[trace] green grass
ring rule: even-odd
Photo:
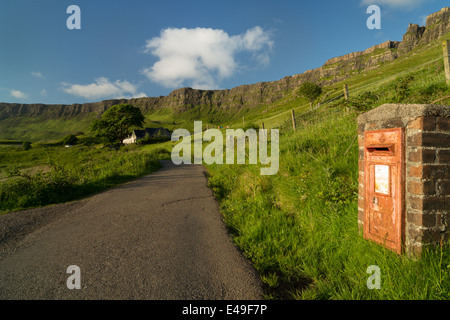
[[[358,166],[358,147],[355,138],[357,131],[355,118],[351,116],[331,118],[316,125],[305,127],[295,132],[286,132],[280,139],[280,170],[276,176],[260,176],[258,165],[208,165],[209,182],[219,201],[222,214],[236,244],[251,261],[260,274],[266,286],[266,298],[283,299],[450,299],[450,246],[427,252],[419,262],[396,254],[364,239],[358,229],[357,218]],[[381,270],[381,290],[368,290],[366,283],[370,275],[365,272],[370,265],[378,265]]]
[[[432,45],[420,48],[393,62],[383,64],[380,68],[354,76],[346,81],[351,91],[349,102],[340,97],[311,112],[303,100],[288,95],[270,108],[274,111],[260,117],[249,118],[256,123],[264,120],[266,128],[281,128],[280,147],[280,170],[276,176],[260,176],[259,165],[208,165],[209,183],[219,201],[222,214],[236,244],[250,260],[260,274],[265,286],[267,299],[450,299],[450,244],[427,248],[420,259],[414,260],[394,253],[363,238],[357,222],[358,160],[357,130],[355,112],[369,110],[385,103],[430,103],[450,95],[450,89],[445,82],[442,59],[429,63],[441,55],[440,40]],[[366,271],[370,265],[379,265],[381,272],[381,290],[370,290],[366,287],[370,275]],[[326,88],[329,100],[342,94],[342,82]],[[290,109],[295,109],[298,127],[295,133],[290,127]],[[402,93],[397,85],[407,76],[414,76],[413,80]],[[353,112],[345,116],[343,111],[347,105]],[[445,98],[439,104],[449,103],[450,99]]]
[[[157,170],[160,166],[158,159],[167,158],[169,152],[163,148],[155,148],[146,151],[139,148],[124,147],[117,151],[95,145],[96,146],[76,146],[71,148],[57,147],[34,147],[26,152],[23,148],[9,146],[0,148],[0,212],[13,211],[75,200],[107,189],[111,187]]]

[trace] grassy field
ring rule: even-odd
[[[354,115],[339,118],[331,118],[318,124],[283,134],[280,141],[280,170],[276,176],[260,176],[258,165],[208,165],[209,182],[219,200],[222,214],[236,244],[252,262],[266,285],[266,297],[273,299],[450,299],[450,246],[429,250],[419,262],[398,255],[368,241],[364,240],[357,226],[358,158],[358,146],[355,138],[357,131]],[[379,265],[381,272],[381,290],[369,290],[366,284],[369,274],[365,272],[370,265]]]
[[[143,150],[131,147],[125,147],[118,150],[109,149],[100,145],[86,146],[81,145],[68,148],[60,146],[47,147],[38,145],[29,150],[25,150],[20,146],[2,145],[0,149],[0,213],[45,205],[65,202],[75,200],[99,192],[116,185],[152,172],[160,167],[158,159],[167,158],[169,153],[163,148],[147,148]]]
[[[408,54],[392,62],[382,64],[380,68],[354,75],[346,81],[350,89],[350,98],[347,102],[341,97],[343,82],[324,88],[321,107],[311,112],[308,103],[291,92],[272,105],[261,105],[254,109],[231,114],[222,111],[210,113],[199,105],[185,113],[175,114],[173,110],[161,109],[146,115],[149,127],[183,128],[193,131],[193,120],[203,120],[203,124],[228,125],[233,128],[259,126],[263,121],[266,128],[280,128],[280,170],[275,176],[261,176],[258,165],[207,165],[209,183],[219,201],[224,220],[236,244],[251,261],[260,274],[266,288],[267,299],[450,299],[450,245],[443,245],[427,249],[422,258],[416,261],[393,253],[363,239],[357,224],[358,156],[356,115],[385,103],[429,103],[450,104],[450,90],[445,82],[440,39],[429,45],[417,48]],[[14,129],[1,135],[0,148],[0,212],[74,200],[148,173],[158,168],[157,158],[169,158],[174,142],[124,147],[117,151],[104,148],[95,143],[65,149],[56,142],[69,132],[83,131],[89,127],[89,119],[77,123],[77,119],[38,122],[39,119],[29,125],[29,130]],[[381,273],[381,290],[367,289],[367,268],[373,265],[379,266]],[[21,146],[22,139],[32,141],[49,140],[49,136],[54,143],[34,143],[31,150],[25,151]],[[295,132],[290,129],[290,113],[292,109],[296,111],[298,128]],[[38,131],[39,124],[46,130]],[[450,39],[449,33],[442,39]]]
[[[264,121],[267,128],[281,128],[280,145],[280,168],[278,174],[273,176],[260,176],[259,165],[208,165],[209,183],[219,201],[222,214],[236,244],[251,261],[260,274],[266,288],[266,298],[274,299],[450,299],[450,244],[427,248],[420,260],[414,260],[394,253],[364,239],[357,225],[358,153],[356,115],[385,103],[431,103],[437,100],[442,104],[449,104],[450,89],[445,82],[442,59],[436,60],[441,55],[438,41],[434,46],[420,48],[405,57],[376,69],[349,79],[351,93],[349,102],[339,98],[324,104],[312,113],[304,102],[293,97],[280,101],[280,109],[300,106],[296,109],[298,129],[294,132],[290,127],[290,110],[265,118],[253,118],[254,123]],[[369,275],[366,268],[373,265],[379,266],[381,274],[381,290],[369,290],[367,286]],[[337,97],[342,93],[342,83],[327,88],[330,98]],[[351,109],[350,115],[343,112],[346,107]]]

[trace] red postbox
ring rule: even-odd
[[[396,128],[371,131],[364,132],[364,181],[365,189],[364,193],[365,197],[364,208],[364,237],[380,244],[400,254],[402,251],[402,243],[404,239],[405,226],[404,219],[404,128]]]

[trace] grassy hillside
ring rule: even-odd
[[[258,165],[214,165],[208,166],[210,184],[219,200],[222,214],[236,244],[252,262],[266,284],[266,298],[302,299],[450,299],[450,246],[429,250],[421,260],[415,261],[402,257],[364,239],[358,230],[357,217],[358,167],[358,146],[355,138],[357,130],[354,114],[336,118],[332,117],[317,124],[303,127],[295,132],[287,130],[280,138],[280,170],[276,176],[260,176]],[[368,290],[366,283],[369,276],[366,271],[370,265],[378,265],[381,270],[381,290]]]
[[[281,127],[280,148],[280,170],[276,176],[260,176],[258,165],[208,165],[209,182],[219,200],[222,213],[236,244],[253,263],[265,284],[267,298],[298,299],[450,299],[450,244],[428,249],[420,260],[416,261],[401,256],[363,239],[357,224],[358,162],[358,150],[356,117],[359,113],[389,102],[412,103],[430,103],[439,99],[441,104],[450,104],[450,90],[445,81],[440,40],[427,46],[417,48],[405,56],[393,62],[384,64],[378,69],[354,76],[346,81],[350,88],[350,101],[345,101],[341,96],[343,83],[325,88],[328,94],[318,109],[310,111],[307,103],[293,96],[287,97],[273,106],[269,106],[267,114],[247,116],[254,123],[265,122],[266,127]],[[366,283],[369,276],[366,269],[372,265],[380,266],[381,273],[381,290],[369,290]],[[296,111],[298,128],[295,132],[291,129],[290,111],[293,107]],[[287,110],[277,114],[275,110]],[[351,112],[344,112],[348,106]],[[444,38],[450,38],[448,33]]]
[[[193,129],[193,120],[203,120],[205,124],[236,127],[265,124],[265,128],[280,128],[280,170],[275,176],[261,176],[258,165],[207,165],[209,182],[219,201],[222,214],[236,244],[250,260],[259,272],[266,286],[266,298],[303,299],[450,299],[450,245],[445,245],[427,250],[422,259],[415,261],[395,254],[363,239],[357,227],[358,158],[356,115],[385,103],[429,103],[450,104],[450,89],[445,83],[441,44],[442,39],[450,39],[449,33],[441,39],[416,48],[404,56],[391,62],[380,64],[379,68],[355,74],[346,81],[350,90],[350,100],[343,100],[343,82],[325,88],[318,107],[311,112],[308,102],[288,91],[281,100],[269,105],[262,104],[253,109],[245,108],[233,113],[204,106],[195,106],[181,114],[170,108],[156,110],[146,114],[147,126]],[[99,149],[95,146],[67,149],[37,146],[27,152],[7,141],[0,148],[0,168],[4,172],[0,176],[0,210],[15,209],[70,200],[152,171],[157,158],[167,155],[175,143],[169,141],[161,145],[133,146],[117,151]],[[0,139],[31,140],[58,140],[69,132],[87,131],[94,114],[83,118],[54,120],[21,118],[8,118],[8,130],[1,130]],[[366,283],[368,276],[366,270],[372,264],[381,268],[382,281],[380,290],[368,290]],[[292,108],[296,112],[297,131],[290,129],[290,116]]]
[[[81,145],[65,148],[61,146],[44,146],[36,144],[29,150],[23,150],[22,146],[8,145],[0,145],[0,213],[75,200],[107,189],[113,186],[155,171],[160,167],[158,159],[167,158],[168,151],[163,148],[139,148],[135,146],[127,147],[117,150],[105,148],[100,145],[87,146]]]

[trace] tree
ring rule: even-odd
[[[117,143],[122,144],[124,139],[128,136],[132,127],[142,127],[145,119],[140,109],[128,104],[119,104],[111,107],[102,115],[101,119],[95,120],[91,126],[91,130],[95,132],[96,136],[102,137],[107,143]]]
[[[76,145],[78,141],[78,139],[74,134],[70,134],[65,137],[64,137],[62,141],[63,145]]]
[[[311,108],[312,110],[313,108],[313,104],[316,99],[322,94],[322,87],[314,83],[308,81],[306,82],[305,82],[298,88],[296,93],[301,96],[305,98],[309,101]]]

